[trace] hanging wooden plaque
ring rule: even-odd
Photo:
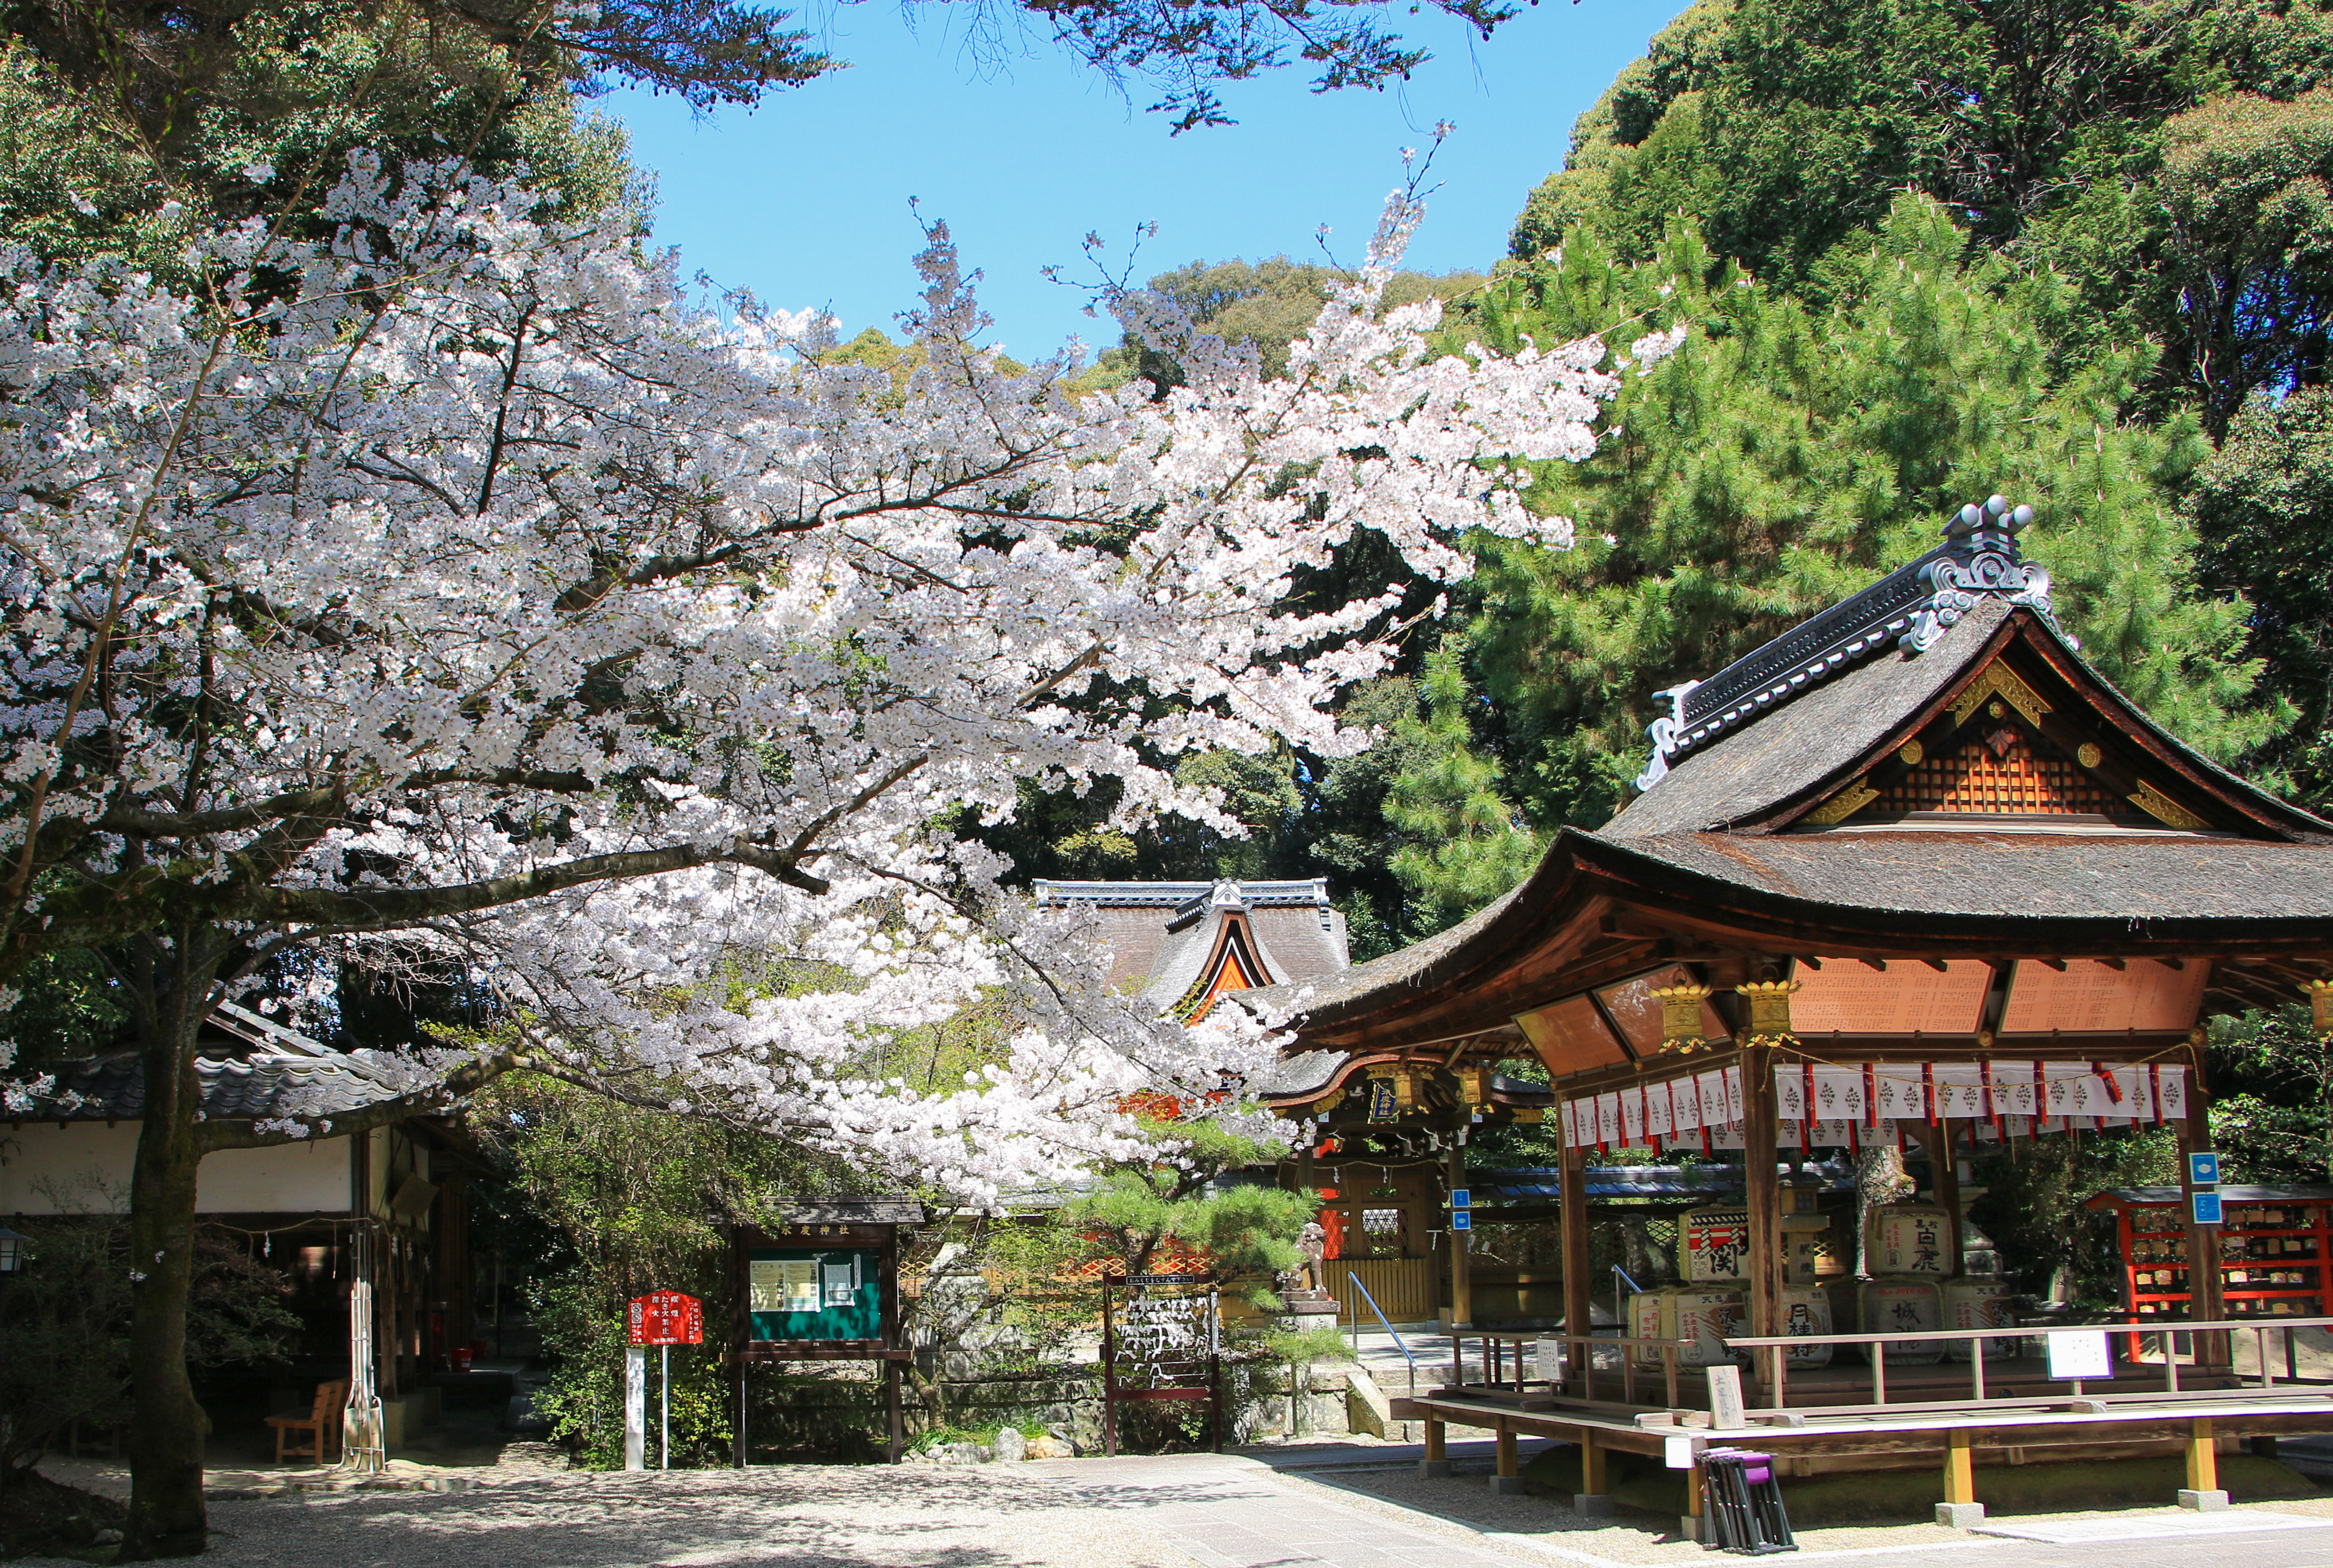
[[[2184,1033],[2194,1026],[2208,976],[2208,965],[2193,960],[2178,970],[2152,960],[2132,960],[2120,970],[2096,961],[2071,960],[2062,971],[2031,960],[2017,962],[1999,1032],[2005,1036],[2062,1033]]]
[[[1981,960],[1949,960],[1943,973],[1924,963],[1897,961],[1880,971],[1855,961],[1830,959],[1818,970],[1801,963],[1793,973],[1801,988],[1792,999],[1792,1014],[1797,1034],[1907,1034],[1973,1035],[1981,1026],[1983,1000],[1992,978],[1992,965]]]

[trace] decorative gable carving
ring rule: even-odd
[[[2072,760],[2040,753],[2027,736],[2009,723],[1986,726],[1949,753],[1919,760],[1879,789],[1877,807],[1886,815],[1934,812],[1980,815],[2111,815],[2118,804]]]

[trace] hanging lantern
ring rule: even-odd
[[[1675,986],[1650,988],[1649,995],[1660,1003],[1662,1009],[1663,1041],[1661,1050],[1685,1053],[1701,1048],[1706,1041],[1702,1008],[1714,989],[1706,985],[1684,984]]]
[[[2333,980],[2311,979],[2303,989],[2310,999],[2313,1032],[2320,1040],[2333,1038]]]
[[[1397,1120],[1404,1103],[1395,1071],[1390,1068],[1371,1069],[1368,1078],[1368,1120],[1373,1123],[1391,1123]]]
[[[1769,1041],[1793,1038],[1790,998],[1801,985],[1797,980],[1750,981],[1734,988],[1748,999],[1750,1011],[1750,1035],[1755,1039]]]

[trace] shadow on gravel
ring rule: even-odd
[[[225,1503],[213,1508],[214,1548],[203,1560],[215,1568],[709,1568],[777,1563],[810,1568],[985,1568],[1093,1558],[1096,1501],[1046,1479],[802,1466],[773,1472],[706,1473],[646,1478],[571,1478],[462,1494],[390,1493]]]

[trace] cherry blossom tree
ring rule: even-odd
[[[931,231],[912,381],[838,359],[827,320],[749,311],[727,324],[693,305],[669,256],[644,255],[619,221],[562,223],[529,195],[448,164],[389,167],[360,155],[329,204],[335,238],[296,241],[253,222],[199,242],[196,298],[101,264],[67,272],[10,257],[0,333],[0,588],[9,611],[0,719],[0,978],[63,946],[104,951],[130,1006],[148,1088],[132,1188],[137,1329],[132,1556],[201,1549],[201,1424],[180,1356],[197,1163],[208,1151],[347,1130],[447,1104],[515,1061],[828,1146],[968,1201],[1137,1146],[1129,1095],[1219,1091],[1273,1048],[1259,1028],[1186,1030],[1109,991],[1091,932],[1003,890],[1007,867],[954,825],[1010,815],[1019,784],[1122,783],[1127,823],[1173,811],[1237,828],[1170,771],[1192,748],[1354,750],[1330,713],[1339,688],[1382,667],[1388,597],[1307,615],[1285,609],[1291,578],[1366,529],[1446,581],[1467,531],[1566,540],[1518,501],[1529,462],[1586,456],[1612,373],[1602,344],[1435,357],[1436,303],[1381,311],[1378,293],[1419,211],[1397,196],[1361,274],[1330,300],[1278,379],[1143,295],[1115,296],[1120,316],[1186,369],[1186,386],[1072,397],[1070,356],[1019,369],[996,353],[943,229]],[[405,1094],[355,1115],[208,1124],[195,1102],[200,1022],[286,951],[325,946],[365,962],[420,954],[490,978],[526,1031],[517,1050],[404,1058]],[[881,1073],[884,1043],[1001,996],[1015,1028],[961,1085],[933,1094]],[[776,959],[817,983],[741,988],[721,978]],[[5,1091],[18,1108],[50,1087],[20,1076]]]

